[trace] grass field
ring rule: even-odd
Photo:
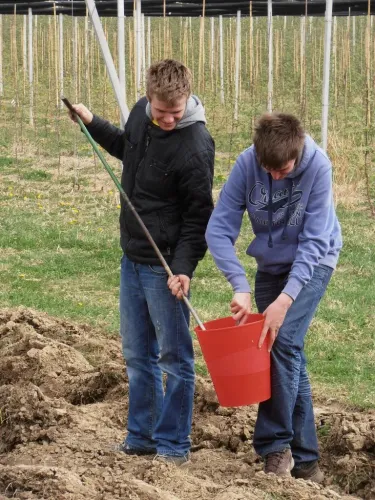
[[[0,302],[2,307],[26,306],[58,316],[92,324],[115,335],[118,330],[118,297],[120,248],[118,230],[119,198],[107,174],[92,157],[63,156],[59,159],[39,156],[37,162],[32,151],[25,151],[22,156],[0,156],[0,204],[1,208],[0,233]],[[363,407],[375,407],[375,336],[374,332],[375,314],[375,262],[373,221],[360,194],[344,191],[338,187],[338,213],[343,229],[345,246],[337,269],[326,296],[312,325],[307,346],[310,370],[314,386],[326,395]],[[192,290],[192,301],[203,321],[228,315],[231,289],[216,268],[210,255],[206,255],[196,272]],[[252,281],[255,271],[254,263],[245,255],[245,248],[252,237],[248,222],[244,219],[244,226],[238,245],[240,256]],[[225,180],[230,167],[227,155],[218,154],[216,164],[215,197]],[[199,352],[197,369],[200,373],[206,371]],[[111,158],[110,162],[119,175],[120,165]],[[78,144],[84,141],[83,135]]]
[[[119,197],[107,174],[92,154],[90,145],[58,106],[60,92],[57,29],[54,19],[41,16],[34,23],[34,66],[33,127],[29,123],[30,102],[22,16],[3,16],[3,73],[4,95],[0,97],[0,303],[2,307],[28,306],[56,316],[90,323],[115,336],[118,330],[118,297],[120,249],[118,225]],[[335,198],[344,236],[344,246],[337,270],[311,328],[307,348],[313,382],[319,393],[362,407],[375,407],[375,329],[375,244],[373,211],[375,196],[375,137],[373,88],[367,84],[374,78],[373,33],[369,45],[366,40],[366,17],[340,18],[334,21],[331,67],[329,142],[328,150],[334,166]],[[239,121],[234,120],[235,19],[224,19],[225,105],[220,100],[217,21],[214,46],[210,45],[210,20],[206,19],[204,54],[199,48],[200,20],[170,19],[165,26],[162,19],[152,19],[151,60],[172,56],[183,60],[193,71],[194,90],[204,101],[210,131],[216,141],[215,198],[224,182],[237,155],[250,144],[254,118],[264,111],[267,101],[268,48],[266,18],[255,18],[252,32],[249,18],[242,20]],[[300,117],[307,131],[320,143],[324,18],[308,18],[306,26],[306,50],[302,51],[303,18],[279,18],[274,18],[274,109],[291,112]],[[67,15],[64,19],[64,94],[70,99],[84,102],[96,113],[116,123],[119,118],[117,106],[93,31],[82,17],[77,23],[78,53],[75,59],[73,22]],[[197,269],[192,287],[192,301],[203,321],[229,315],[230,288],[208,254]],[[126,22],[127,72],[127,96],[129,108],[135,102],[133,21],[128,17]],[[255,270],[254,263],[244,255],[252,235],[246,219],[237,248],[252,282]],[[116,54],[116,19],[105,19],[104,24],[112,54]],[[197,371],[205,372],[204,363],[197,352]],[[120,163],[109,159],[115,171],[120,174]],[[163,42],[166,25],[168,46]],[[214,64],[211,69],[210,59],[213,52]]]

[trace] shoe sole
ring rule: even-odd
[[[321,470],[320,472],[309,477],[305,477],[299,476],[295,474],[292,474],[292,477],[296,479],[301,479],[305,481],[310,481],[315,483],[316,484],[322,484],[324,480],[324,474]]]
[[[125,454],[131,456],[151,456],[156,454],[156,450],[149,451],[147,450],[138,450],[130,449],[127,449],[123,450],[118,450],[121,451]]]

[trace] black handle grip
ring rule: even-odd
[[[76,114],[76,112],[73,107],[69,100],[67,98],[63,97],[61,99],[62,101],[66,106],[72,113]]]

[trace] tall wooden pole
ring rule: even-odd
[[[142,56],[142,87],[144,90],[146,78],[146,46],[145,25],[145,16],[142,12],[141,17],[141,36]]]
[[[330,66],[331,43],[332,25],[332,12],[333,0],[326,0],[325,25],[324,50],[323,80],[322,117],[322,148],[326,151],[328,142],[328,123],[329,101]]]
[[[119,79],[121,92],[123,96],[124,102],[126,102],[126,84],[125,61],[125,25],[124,4],[124,0],[117,0],[117,27],[118,35],[117,39],[118,45],[118,65]],[[124,117],[122,115],[120,120],[121,128],[125,127]]]
[[[241,13],[240,9],[237,13],[237,19],[236,42],[236,46],[235,69],[235,99],[234,120],[238,120],[239,93],[239,87],[240,67],[241,45]]]
[[[211,84],[211,89],[213,92],[214,88],[214,65],[215,45],[215,21],[213,17],[211,17],[211,55],[210,64]]]
[[[121,92],[119,80],[108,45],[100,20],[94,0],[86,0],[86,2],[92,25],[93,25],[106,66],[112,85],[120,111],[124,120],[122,121],[126,122],[129,112],[126,102],[124,101],[122,92]]]
[[[225,100],[224,87],[224,60],[223,39],[223,19],[221,14],[219,17],[219,33],[220,55],[220,90],[221,102],[223,105]]]
[[[250,85],[252,89],[253,87],[253,64],[254,66],[253,57],[254,46],[253,39],[253,24],[252,5],[252,1],[250,1],[250,5],[249,22],[250,26],[249,45],[249,75]]]
[[[141,14],[141,0],[136,0],[136,47],[136,93],[137,101],[140,97],[141,87],[141,64],[142,60],[141,33],[142,29]]]
[[[28,10],[28,55],[29,69],[28,73],[29,79],[29,94],[30,98],[29,117],[29,122],[32,127],[34,123],[33,108],[34,95],[33,82],[33,25],[32,10],[30,7]]]
[[[205,60],[204,54],[205,56],[205,42],[204,44],[205,38],[205,0],[203,0],[203,6],[202,15],[200,19],[199,47],[199,53],[198,76],[198,83],[200,91],[205,88],[204,82],[205,78],[204,77]]]
[[[59,85],[60,95],[64,95],[64,47],[63,42],[64,44],[63,31],[63,16],[60,12],[59,17]],[[60,99],[60,107],[62,108],[63,107],[63,103]]]
[[[0,96],[3,96],[4,91],[3,84],[3,19],[1,13],[0,16]]]
[[[273,100],[273,35],[272,12],[272,0],[268,0],[268,101],[267,108],[269,112],[272,112]]]
[[[151,65],[151,17],[148,17],[148,27],[147,46],[147,67],[148,69]]]

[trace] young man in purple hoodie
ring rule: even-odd
[[[265,459],[264,472],[280,475],[291,475],[320,483],[323,479],[323,474],[318,465],[319,456],[310,385],[306,369],[304,341],[308,329],[336,265],[342,244],[341,231],[335,212],[332,194],[332,167],[327,155],[304,131],[299,121],[292,115],[276,113],[262,115],[255,129],[253,145],[240,155],[222,191],[207,228],[206,237],[209,249],[218,267],[233,287],[234,295],[230,305],[234,319],[243,324],[251,310],[251,291],[244,269],[237,258],[234,246],[240,231],[243,215],[247,211],[255,237],[245,252],[256,259],[255,300],[259,312],[264,313],[265,323],[259,342],[260,347],[268,336],[268,346],[271,353],[271,377],[272,395],[270,399],[260,404],[254,434],[255,451]]]

